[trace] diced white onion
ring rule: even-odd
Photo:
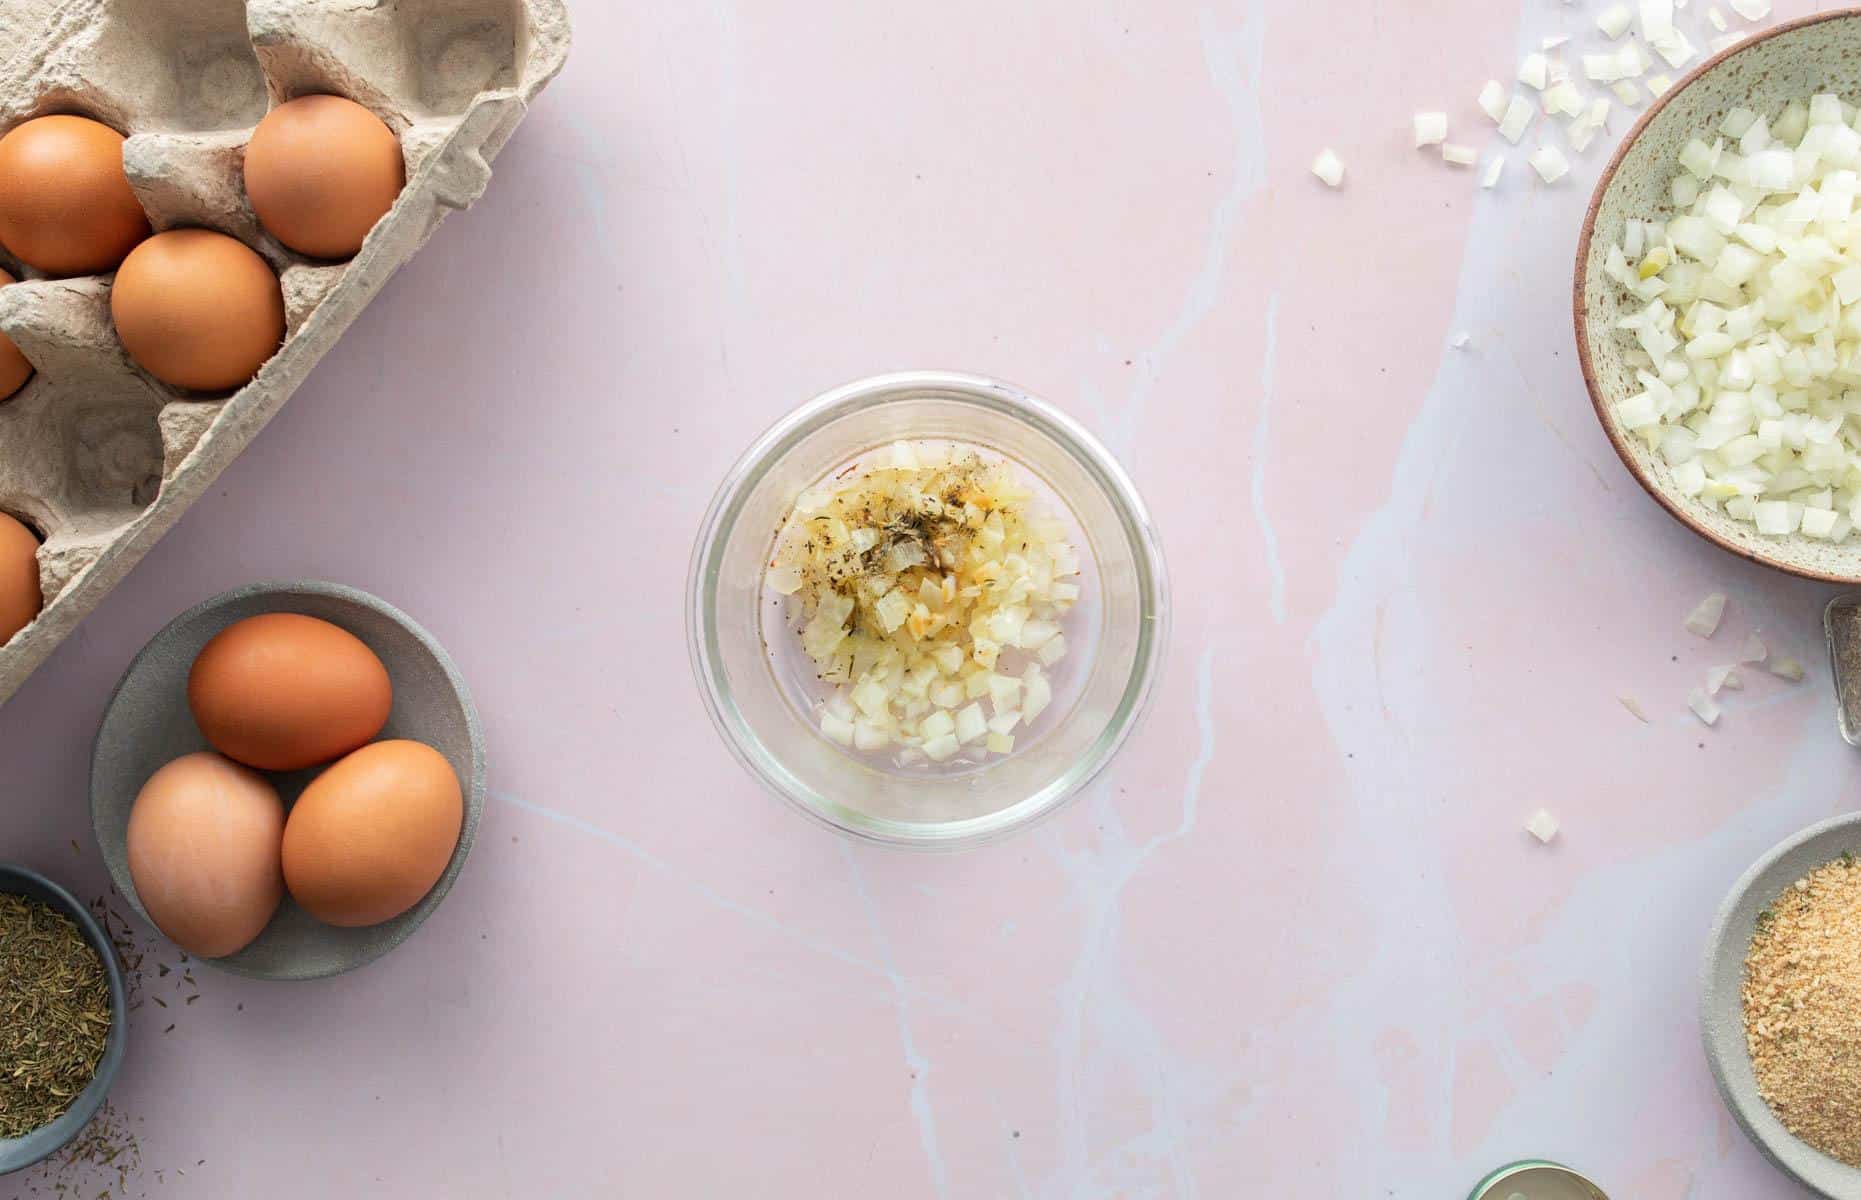
[[[1485,189],[1491,189],[1496,187],[1503,173],[1506,163],[1504,156],[1495,156],[1488,163],[1481,180],[1481,186]]]
[[[1635,431],[1668,462],[1675,490],[1773,537],[1799,536],[1839,544],[1852,534],[1861,503],[1861,405],[1849,401],[1861,388],[1861,241],[1854,231],[1861,190],[1861,135],[1851,123],[1856,111],[1830,92],[1791,101],[1771,117],[1741,106],[1728,111],[1711,137],[1688,139],[1669,187],[1676,211],[1662,223],[1649,219],[1628,227],[1606,257],[1605,270],[1631,300],[1617,327],[1633,342],[1639,387],[1616,402],[1618,428]]]
[[[1689,63],[1696,53],[1696,48],[1683,32],[1676,28],[1660,39],[1651,39],[1650,43],[1670,68],[1678,69]],[[1651,80],[1649,90],[1653,90]]]
[[[1039,668],[1030,665],[1028,676],[1024,676],[1024,696],[1022,710],[1022,720],[1031,725],[1050,704],[1052,700],[1052,692],[1051,685],[1045,677],[1032,673]]]
[[[1769,661],[1768,668],[1773,675],[1792,682],[1799,682],[1804,678],[1805,674],[1802,664],[1793,657],[1785,656],[1780,656]]]
[[[1746,664],[1755,664],[1764,662],[1768,653],[1768,649],[1758,633],[1754,632],[1747,636],[1739,652],[1739,662]]]
[[[1412,122],[1415,148],[1419,148],[1440,143],[1445,140],[1448,130],[1447,115],[1443,112],[1420,112],[1413,115]]]
[[[1771,0],[1728,0],[1729,6],[1740,16],[1749,21],[1759,21],[1769,16],[1772,10]]]
[[[1699,637],[1709,639],[1713,637],[1722,619],[1727,599],[1725,593],[1713,592],[1704,597],[1686,617],[1683,621],[1683,629]]]
[[[1513,96],[1499,123],[1499,132],[1510,143],[1516,145],[1524,135],[1535,115],[1535,111],[1531,103],[1522,96]]]
[[[1523,828],[1541,844],[1548,844],[1558,836],[1560,825],[1556,817],[1547,810],[1539,809],[1530,816]]]
[[[824,709],[819,718],[822,732],[828,739],[842,746],[853,746],[855,738],[855,728],[854,723]]]
[[[1640,35],[1652,44],[1674,32],[1674,0],[1639,0]]]
[[[1634,717],[1643,724],[1651,723],[1649,718],[1638,702],[1632,697],[1624,695],[1618,697],[1619,702]]]
[[[1477,151],[1472,147],[1455,143],[1443,143],[1441,149],[1442,159],[1450,165],[1470,165],[1477,161]]]
[[[1345,173],[1345,164],[1333,150],[1327,147],[1321,150],[1311,166],[1311,172],[1328,186],[1335,189],[1341,186]]]
[[[1720,665],[1710,669],[1707,674],[1706,689],[1709,695],[1715,696],[1723,689],[1737,690],[1742,688],[1742,679],[1735,665]]]
[[[1546,184],[1553,183],[1565,176],[1569,170],[1569,163],[1567,158],[1553,146],[1543,146],[1529,156],[1530,164]]]
[[[1634,16],[1626,3],[1615,3],[1604,9],[1596,18],[1596,24],[1605,36],[1612,39],[1621,37],[1631,26]]]
[[[1554,85],[1547,89],[1542,98],[1543,107],[1547,113],[1577,116],[1583,113],[1585,104],[1581,91],[1571,82],[1563,82]]]
[[[1540,91],[1544,90],[1548,85],[1548,60],[1543,53],[1533,53],[1527,55],[1522,61],[1517,73],[1518,81]]]
[[[1696,687],[1689,691],[1687,702],[1689,709],[1697,716],[1700,721],[1708,726],[1715,725],[1723,710],[1702,688]]]
[[[927,738],[921,747],[922,752],[933,762],[943,762],[953,757],[960,748],[960,744],[954,733],[946,733],[933,738]]]
[[[1497,123],[1503,118],[1508,100],[1506,88],[1497,80],[1488,80],[1478,95],[1478,104],[1488,117]]]

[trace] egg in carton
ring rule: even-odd
[[[0,507],[38,534],[41,614],[0,649],[0,702],[4,702],[256,435],[397,268],[423,244],[449,212],[472,204],[489,184],[490,162],[566,58],[571,34],[561,0],[57,0],[5,0],[0,10],[0,134],[40,115],[90,116],[124,134],[124,171],[154,231],[199,226],[230,235],[261,255],[280,278],[285,310],[284,344],[250,382],[230,393],[194,393],[161,382],[130,359],[111,319],[112,274],[49,279],[0,247],[0,265],[20,281],[0,288],[0,328],[36,370],[22,389],[0,403]],[[407,180],[394,204],[348,262],[314,261],[290,250],[261,227],[244,192],[243,157],[253,130],[271,107],[319,92],[348,97],[383,119],[401,144]]]

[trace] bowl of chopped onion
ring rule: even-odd
[[[953,849],[985,843],[1054,813],[1103,768],[1130,735],[1148,705],[1168,637],[1168,585],[1160,544],[1142,500],[1116,459],[1083,428],[1053,407],[1000,380],[943,372],[911,372],[858,381],[809,401],[758,438],[725,478],[699,532],[688,584],[687,626],[692,665],[711,716],[730,749],[756,779],[812,819],[863,840],[912,848]]]
[[[1847,9],[1778,25],[1713,56],[1652,103],[1602,174],[1583,226],[1576,261],[1574,312],[1579,359],[1600,422],[1628,469],[1655,499],[1686,526],[1737,555],[1802,576],[1850,584],[1861,577],[1861,309],[1861,11]]]

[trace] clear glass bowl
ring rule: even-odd
[[[945,371],[878,376],[836,389],[805,404],[762,435],[728,473],[703,521],[688,580],[687,630],[693,668],[712,719],[739,760],[764,784],[812,818],[864,840],[917,848],[961,848],[998,838],[1055,812],[1112,759],[1148,705],[1168,640],[1168,586],[1160,543],[1139,495],[1119,464],[1099,442],[1068,417],[1008,383]],[[1041,484],[1082,538],[1082,602],[1090,619],[1068,623],[1068,672],[1053,705],[1013,754],[962,771],[938,772],[901,768],[846,752],[822,737],[791,681],[782,677],[783,640],[792,636],[764,579],[776,538],[798,494],[861,456],[894,441],[947,440],[978,446],[1011,459]]]

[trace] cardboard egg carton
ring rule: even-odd
[[[88,115],[126,133],[125,170],[156,231],[195,225],[227,233],[258,251],[280,274],[287,313],[286,343],[249,384],[230,394],[191,393],[163,384],[132,363],[116,337],[109,307],[111,275],[48,279],[0,249],[0,264],[22,282],[0,289],[0,328],[37,368],[30,382],[0,405],[0,508],[31,524],[44,540],[39,555],[45,611],[0,650],[0,702],[6,699],[258,433],[393,273],[424,244],[449,212],[471,205],[488,185],[491,160],[567,56],[571,32],[559,0],[7,0],[0,7],[0,133],[32,117],[56,113]],[[308,93],[339,93],[375,111],[400,137],[408,185],[353,259],[342,264],[313,260],[288,250],[261,229],[243,193],[243,152],[251,131],[272,105]]]

